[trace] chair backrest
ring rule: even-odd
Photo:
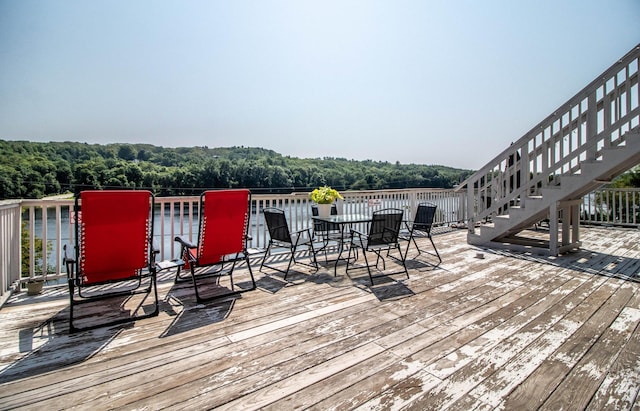
[[[413,229],[424,231],[430,233],[434,220],[437,206],[431,203],[420,203],[418,206],[413,223]]]
[[[201,210],[198,243],[198,265],[209,265],[221,262],[225,256],[245,252],[249,222],[251,194],[248,189],[235,189],[231,190],[207,190],[200,197]]]
[[[333,223],[329,223],[321,221],[314,221],[314,232],[340,231],[340,225]],[[317,205],[313,204],[311,207],[313,217],[314,216],[318,216],[319,214]],[[330,211],[330,215],[337,215],[338,213],[336,204],[332,204]]]
[[[149,191],[137,190],[115,190],[111,191],[92,190],[81,192],[76,199],[76,241],[77,273],[84,284],[104,282],[132,277],[141,269],[148,268],[152,260],[151,253],[151,240],[153,236],[153,196]]]
[[[403,210],[390,208],[374,212],[372,216],[372,221],[369,228],[368,241],[368,245],[374,246],[377,245],[387,245],[397,243],[400,229],[402,224],[403,216]]]
[[[265,208],[263,212],[269,233],[272,240],[288,243],[292,243],[289,227],[283,210],[276,208]]]

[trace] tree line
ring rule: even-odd
[[[284,156],[269,149],[249,147],[226,147],[222,148],[192,147],[168,148],[146,144],[92,144],[73,142],[37,142],[0,140],[0,199],[35,198],[72,192],[85,188],[107,189],[120,188],[148,189],[160,196],[198,194],[208,188],[249,188],[257,192],[287,193],[293,191],[303,191],[327,184],[339,190],[392,189],[425,187],[434,188],[451,188],[471,175],[473,171],[436,165],[402,164],[367,160],[361,161],[330,157],[307,159]]]

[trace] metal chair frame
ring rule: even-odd
[[[424,202],[419,204],[418,205],[413,222],[406,224],[409,232],[407,236],[403,236],[402,239],[407,241],[407,248],[404,256],[407,257],[410,246],[412,242],[418,252],[418,256],[423,253],[438,257],[438,264],[442,262],[442,259],[433,240],[431,233],[437,207],[435,204]],[[420,249],[415,239],[417,237],[427,237],[430,241],[434,250],[434,253],[425,251]]]
[[[192,281],[197,302],[201,303],[249,291],[256,289],[256,284],[251,267],[247,247],[251,197],[250,191],[246,189],[237,189],[233,190],[207,190],[200,195],[200,216],[198,238],[198,243],[194,244],[179,235],[173,239],[180,244],[181,250],[180,255],[184,262],[184,268],[189,269],[190,275],[186,277],[181,275],[181,267],[177,269],[174,282]],[[198,282],[204,278],[213,277],[219,278],[229,276],[231,292],[220,293],[204,298],[198,288]],[[252,284],[250,288],[236,291],[233,274],[238,261],[244,261],[248,269]],[[196,272],[197,268],[210,268],[205,272]],[[231,227],[231,232],[223,231]]]
[[[158,251],[152,247],[153,231],[153,210],[154,198],[151,192],[143,190],[85,190],[76,195],[74,204],[75,228],[75,244],[72,256],[65,244],[63,247],[63,262],[66,266],[70,300],[69,325],[70,333],[134,321],[158,315],[159,310],[156,275],[159,270],[155,262]],[[154,307],[151,312],[112,320],[84,327],[77,327],[74,322],[75,306],[104,299],[143,293],[154,297]],[[144,226],[145,233],[138,233],[125,221],[137,207],[148,207],[135,223]],[[142,252],[146,254],[144,261],[138,255],[139,263],[131,262],[131,258],[122,258],[124,254]],[[102,259],[111,266],[102,271],[97,270],[93,261]],[[99,237],[100,232],[106,233],[109,238]],[[99,252],[101,257],[91,257]],[[148,282],[143,288],[143,281]],[[99,224],[92,222],[99,220]]]
[[[347,273],[351,270],[362,267],[355,267],[355,262],[358,258],[357,249],[361,247],[370,281],[372,286],[374,285],[374,278],[385,277],[392,275],[404,273],[409,278],[408,271],[405,264],[405,257],[402,252],[399,242],[399,234],[402,223],[403,213],[401,209],[388,208],[374,212],[369,227],[368,233],[366,234],[354,229],[350,229],[351,235],[351,240],[346,269]],[[385,257],[381,254],[386,251],[386,256],[394,259],[401,263],[403,270],[389,273],[382,273],[378,275],[373,275],[367,256],[367,252],[373,252],[376,256],[376,261],[374,266],[379,270],[379,264],[382,260],[382,271],[386,270]],[[393,250],[397,250],[399,254],[400,258],[389,253]],[[352,264],[352,252],[355,253]]]
[[[316,251],[313,244],[313,237],[312,230],[309,228],[291,232],[288,225],[284,211],[275,207],[264,208],[263,212],[270,237],[266,251],[259,270],[262,271],[263,267],[266,267],[284,274],[285,281],[291,267],[295,263],[305,265],[318,270],[318,264],[316,258]],[[267,256],[270,256],[274,247],[287,249],[290,256],[288,263],[287,268],[283,270],[275,266],[266,263]],[[295,254],[300,246],[305,246],[309,247],[313,264],[309,264],[296,260]]]

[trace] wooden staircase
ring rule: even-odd
[[[578,224],[583,197],[640,163],[640,109],[639,94],[640,44],[626,55],[566,103],[468,179],[458,188],[467,190],[467,210],[469,218],[468,242],[475,245],[526,250],[538,253],[557,255],[580,247]],[[538,225],[542,221],[548,222],[548,236],[542,240],[539,234],[527,237],[526,230]]]

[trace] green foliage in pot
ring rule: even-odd
[[[343,199],[342,195],[336,190],[330,187],[325,185],[315,189],[310,193],[310,199],[318,204],[332,204],[335,200],[339,199]]]

